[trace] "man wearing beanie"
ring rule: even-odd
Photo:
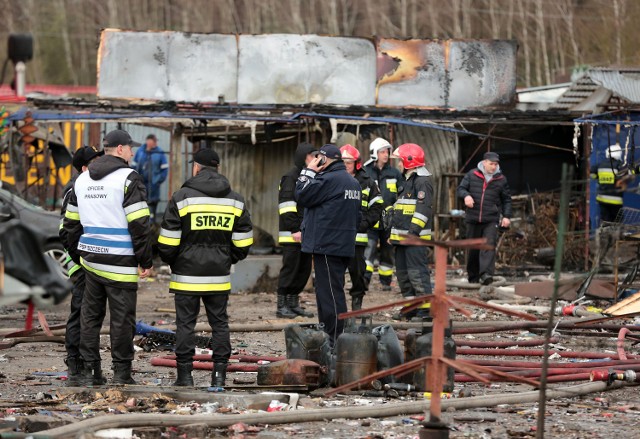
[[[249,212],[242,196],[232,190],[226,177],[218,173],[219,156],[213,149],[205,148],[195,153],[193,160],[193,177],[186,181],[181,188],[172,195],[164,214],[158,244],[160,258],[171,267],[170,292],[174,294],[176,313],[176,335],[177,379],[174,386],[193,386],[192,368],[195,351],[195,335],[194,330],[202,300],[212,332],[212,358],[214,365],[211,382],[211,388],[224,389],[227,367],[231,352],[231,346],[228,322],[227,305],[231,288],[230,275],[231,265],[246,258],[253,241],[252,225]]]
[[[65,347],[67,354],[65,361],[68,368],[66,386],[78,386],[83,364],[79,349],[81,329],[81,313],[82,299],[85,287],[85,274],[80,265],[75,263],[68,253],[63,266],[73,284],[70,306],[70,313],[66,324],[65,341]],[[105,151],[92,146],[84,146],[75,151],[72,162],[74,169],[80,174],[87,171],[89,164],[95,159],[103,155]],[[76,176],[68,184],[63,191],[61,215],[64,218]],[[62,226],[59,230],[59,235],[62,243],[67,249],[67,233]],[[75,260],[79,259],[76,254]]]
[[[348,311],[344,291],[344,276],[350,260],[355,254],[354,242],[361,216],[361,188],[357,180],[348,174],[339,149],[335,145],[329,144],[322,147],[317,157],[301,172],[296,185],[297,204],[305,209],[302,227],[302,252],[311,254],[314,260],[316,296],[319,320],[324,326],[324,331],[329,335],[331,347],[335,346],[337,338],[343,331],[344,322],[338,319],[339,314]]]
[[[487,238],[488,244],[495,247],[497,240],[497,227],[509,228],[512,209],[511,197],[508,183],[499,166],[500,156],[494,152],[486,152],[476,168],[468,172],[463,179],[457,189],[457,196],[463,199],[466,207],[465,225],[467,238]],[[495,249],[491,250],[469,250],[467,265],[468,279],[470,283],[480,283],[484,285],[492,284],[495,266]]]

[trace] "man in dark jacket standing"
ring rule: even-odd
[[[352,310],[358,310],[362,308],[363,299],[367,289],[365,275],[366,270],[365,251],[368,241],[367,231],[380,221],[383,205],[383,201],[376,183],[372,180],[362,168],[359,150],[348,144],[340,148],[347,172],[359,182],[362,191],[361,210],[361,218],[357,232],[355,246],[355,255],[350,261],[348,268],[352,284],[350,292],[352,300]]]
[[[343,332],[344,322],[338,319],[339,314],[347,311],[344,289],[344,275],[350,259],[355,255],[354,242],[356,238],[357,227],[360,221],[361,191],[359,183],[347,173],[338,148],[334,145],[329,144],[322,147],[318,155],[301,173],[296,184],[296,196],[298,205],[305,208],[304,219],[302,225],[302,252],[312,254],[315,268],[316,296],[319,320],[324,326],[324,331],[330,336],[330,344],[334,347],[337,337]]]
[[[216,171],[221,160],[214,150],[206,148],[198,151],[193,158],[193,177],[185,182],[180,190],[174,193],[165,211],[158,241],[158,248],[161,259],[171,266],[170,292],[175,295],[176,320],[176,337],[177,377],[176,386],[193,386],[192,370],[195,351],[195,337],[194,330],[202,299],[212,331],[212,357],[214,364],[211,387],[224,388],[227,366],[231,351],[227,309],[228,300],[231,287],[230,276],[231,265],[245,259],[253,242],[253,232],[249,213],[242,196],[232,190],[228,180]]]
[[[392,145],[386,140],[382,138],[377,138],[369,145],[370,155],[370,160],[364,165],[364,169],[371,179],[377,184],[382,196],[384,209],[390,208],[396,201],[398,194],[398,187],[401,183],[403,178],[399,170],[390,165]],[[383,291],[390,291],[393,273],[394,260],[393,255],[393,247],[389,242],[389,232],[378,222],[371,227],[368,233],[368,244],[365,252],[366,266],[366,280],[368,285],[372,277],[374,269],[373,259],[379,241],[379,259],[378,272]]]
[[[310,254],[301,252],[301,226],[303,219],[303,208],[298,209],[295,197],[296,182],[304,166],[308,165],[314,158],[317,153],[317,149],[309,143],[300,143],[297,148],[294,155],[294,166],[281,179],[279,186],[279,243],[282,247],[282,268],[279,275],[277,294],[277,305],[276,316],[280,318],[294,318],[298,315],[306,317],[313,317],[313,313],[305,311],[299,304],[299,295],[305,287],[311,273],[312,265],[312,258]]]
[[[66,323],[65,340],[65,347],[67,354],[65,361],[68,368],[66,386],[76,386],[80,384],[82,371],[84,366],[80,354],[81,316],[82,299],[85,287],[85,274],[80,265],[75,263],[69,254],[64,263],[68,275],[73,284],[70,306],[70,312]],[[84,146],[77,149],[73,157],[72,163],[75,170],[80,174],[87,171],[89,163],[104,154],[104,150],[91,146]],[[61,216],[64,218],[75,181],[77,176],[64,188],[61,210]],[[63,226],[59,231],[61,242],[67,248],[67,234]]]
[[[103,142],[105,154],[89,165],[88,171],[79,176],[69,197],[63,225],[67,234],[67,249],[76,263],[80,262],[85,271],[86,284],[82,303],[80,353],[84,362],[82,385],[104,384],[101,368],[100,348],[100,332],[106,312],[106,303],[109,302],[111,350],[114,372],[113,384],[136,384],[131,375],[131,364],[134,357],[133,338],[135,334],[135,322],[138,280],[149,276],[152,266],[149,215],[144,184],[138,173],[128,166],[133,154],[131,148],[135,143],[126,131],[114,130],[106,135]]]
[[[500,170],[499,164],[500,158],[496,152],[486,152],[476,168],[466,174],[457,189],[457,196],[463,199],[466,207],[466,216],[465,221],[467,238],[475,238],[486,237],[489,245],[495,246],[497,239],[497,227],[509,228],[512,211],[511,196],[507,180]],[[491,250],[470,250],[467,265],[468,279],[470,283],[480,283],[484,285],[492,284],[495,266],[495,249]]]

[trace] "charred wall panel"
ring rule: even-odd
[[[516,73],[515,65],[517,45],[515,41],[404,40],[390,39],[382,39],[378,40],[378,105],[389,106],[443,107],[462,108],[489,107],[513,105],[515,97]]]
[[[370,40],[355,38],[327,37],[312,35],[275,34],[277,35],[239,35],[239,65],[238,92],[239,102],[250,104],[276,103],[283,104],[295,104],[314,103],[356,105],[375,105],[375,73],[376,69],[375,48]]]
[[[105,98],[137,98],[170,101],[210,102],[218,100],[219,95],[224,95],[226,101],[234,103],[237,99],[237,43],[235,35],[203,34],[189,34],[177,32],[137,32],[112,30],[103,30],[98,57],[98,96]]]

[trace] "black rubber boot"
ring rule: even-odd
[[[352,311],[354,311],[362,309],[363,300],[363,296],[353,296],[351,301],[351,305]]]
[[[224,388],[226,380],[227,363],[215,363],[214,368],[212,373],[212,377],[211,386],[214,387]]]
[[[112,383],[115,385],[136,384],[135,380],[131,376],[131,362],[124,362],[122,363],[113,363],[114,377]]]
[[[299,315],[305,317],[312,317],[315,315],[312,313],[307,311],[299,305],[299,295],[290,295],[286,297],[286,302],[289,310],[293,312],[294,314]]]
[[[192,375],[193,365],[192,363],[177,363],[177,378],[173,385],[176,386],[188,386],[193,387],[194,383]]]
[[[73,387],[82,385],[82,374],[84,366],[82,359],[78,357],[69,357],[64,360],[67,366],[67,377],[66,386]]]
[[[298,315],[292,311],[292,310],[288,308],[287,301],[288,296],[281,295],[277,295],[277,307],[276,316],[279,318],[294,318]]]
[[[87,386],[102,385],[106,384],[106,379],[103,377],[101,367],[101,361],[95,362],[83,362],[80,376],[78,382],[79,385],[83,386]]]

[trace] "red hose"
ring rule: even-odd
[[[559,382],[576,381],[592,379],[592,374],[597,377],[602,376],[608,376],[611,370],[604,368],[583,368],[570,370],[559,368],[550,368],[548,371],[548,382]],[[521,371],[512,373],[511,375],[520,377],[533,378],[539,378],[542,370],[528,371]],[[463,373],[455,375],[455,382],[478,382],[475,378],[470,377]],[[486,374],[480,374],[484,377],[493,382],[505,382],[510,381],[505,378]],[[640,371],[640,364],[632,366],[625,366],[624,370]],[[616,373],[624,369],[615,369]]]
[[[258,372],[259,364],[253,364],[229,363],[227,369],[230,372]],[[157,357],[151,359],[151,363],[153,366],[176,367],[177,360],[164,357]],[[195,361],[193,364],[193,369],[208,370],[212,370],[214,363],[212,362]]]
[[[286,357],[252,356],[248,355],[233,355],[229,358],[232,360],[237,360],[242,363],[257,363],[261,361],[270,362],[280,361],[286,359]],[[207,370],[213,370],[213,364],[211,355],[206,355],[194,355],[193,358],[194,362],[193,365],[194,369]],[[258,364],[241,364],[233,362],[228,364],[227,372],[257,372],[258,368]],[[175,355],[168,355],[166,356],[151,358],[151,364],[155,366],[174,367],[175,369],[177,363]]]
[[[617,343],[617,349],[618,355],[621,360],[627,360],[627,356],[624,349],[624,343],[625,335],[631,332],[626,328],[621,328],[618,334]]]
[[[544,356],[544,350],[540,349],[492,349],[458,348],[456,351],[457,355],[474,355],[497,356]],[[565,358],[601,359],[619,359],[617,355],[594,352],[573,352],[549,350],[549,355],[557,354]],[[639,358],[635,355],[630,357],[633,358]]]

